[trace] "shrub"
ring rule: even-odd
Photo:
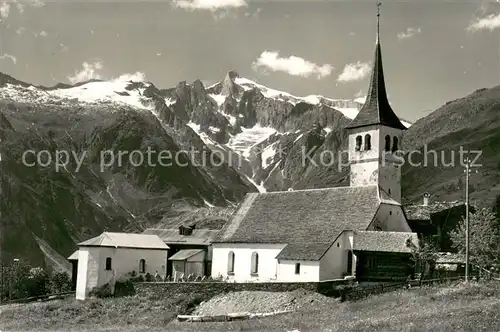
[[[93,297],[102,298],[110,297],[112,296],[111,291],[111,287],[109,283],[107,283],[101,286],[92,288],[90,292],[89,293],[89,297]]]
[[[132,281],[130,280],[127,280],[123,281],[117,281],[115,284],[115,291],[114,295],[115,297],[136,295],[135,294],[135,289]]]

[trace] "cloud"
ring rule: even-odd
[[[361,80],[367,76],[368,76],[371,70],[371,65],[367,62],[364,63],[359,61],[355,63],[346,64],[342,73],[338,77],[337,82],[346,82],[357,81]]]
[[[144,73],[138,71],[134,73],[128,73],[120,75],[118,78],[111,79],[114,81],[128,81],[141,82],[146,80],[146,77]]]
[[[3,1],[0,5],[0,17],[4,18],[8,17],[10,12],[10,8],[11,4],[9,2],[5,1]]]
[[[93,79],[101,79],[102,77],[99,71],[103,69],[103,64],[99,61],[95,61],[92,63],[84,62],[82,65],[82,69],[78,71],[75,71],[74,75],[67,77],[69,81],[73,84],[80,82],[87,81]]]
[[[24,12],[25,6],[37,7],[41,7],[44,6],[44,2],[39,0],[33,0],[29,1],[25,0],[3,0],[0,4],[0,17],[5,18],[9,17],[11,6],[15,5],[21,15]]]
[[[20,35],[21,34],[23,34],[26,30],[26,28],[21,26],[22,27],[19,27],[16,31],[16,33]]]
[[[279,53],[275,51],[265,51],[252,63],[252,68],[256,71],[261,69],[268,70],[275,72],[284,72],[290,75],[304,77],[315,76],[320,79],[331,74],[331,72],[334,68],[332,65],[328,64],[319,65],[297,56],[279,57]]]
[[[500,13],[496,14],[491,14],[485,17],[479,18],[474,19],[476,20],[471,21],[467,29],[467,30],[471,31],[475,31],[488,29],[492,31],[497,28],[500,28]]]
[[[81,70],[77,70],[72,76],[68,76],[67,79],[73,84],[80,82],[84,82],[93,79],[106,79],[102,73],[104,66],[102,62],[97,60],[93,62],[83,62]],[[111,81],[117,82],[118,81],[145,81],[146,77],[144,73],[138,71],[134,73],[127,73],[123,74],[118,77],[109,79]]]
[[[236,8],[247,6],[246,0],[173,0],[173,5],[176,7],[189,10],[206,10],[215,11],[223,9]]]
[[[42,30],[39,34],[39,36],[44,37],[48,36],[48,33],[46,31]]]
[[[421,28],[414,28],[410,27],[403,31],[397,34],[398,39],[401,40],[410,38],[416,35],[417,34],[421,33]]]
[[[0,55],[0,60],[8,59],[12,61],[15,64],[17,64],[17,58],[15,56],[5,53],[6,54]]]

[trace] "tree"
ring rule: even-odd
[[[482,268],[488,268],[500,265],[500,228],[494,214],[489,209],[483,208],[469,214],[469,262],[472,264]],[[450,237],[455,248],[461,253],[465,253],[466,222],[464,217],[459,223],[455,229],[450,232]]]
[[[436,263],[438,256],[438,251],[435,242],[430,239],[423,238],[419,240],[418,244],[413,243],[413,241],[409,238],[406,244],[411,250],[412,258],[418,270],[424,274],[428,273],[429,275],[433,274]]]

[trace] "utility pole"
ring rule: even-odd
[[[465,165],[465,169],[464,171],[466,175],[465,198],[466,216],[466,220],[465,249],[465,281],[468,282],[469,278],[469,256],[470,240],[469,217],[469,179],[471,171],[471,162],[468,156],[464,161]],[[477,173],[477,170],[474,171]]]

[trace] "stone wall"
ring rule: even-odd
[[[134,287],[137,294],[145,296],[156,296],[163,297],[172,296],[180,294],[202,294],[204,298],[210,297],[229,292],[246,291],[258,291],[281,292],[291,291],[301,289],[316,292],[331,297],[341,297],[344,290],[348,289],[352,286],[347,285],[346,281],[342,280],[338,281],[309,282],[291,283],[283,283],[279,282],[263,283],[237,283],[215,282],[138,282],[134,283]]]

